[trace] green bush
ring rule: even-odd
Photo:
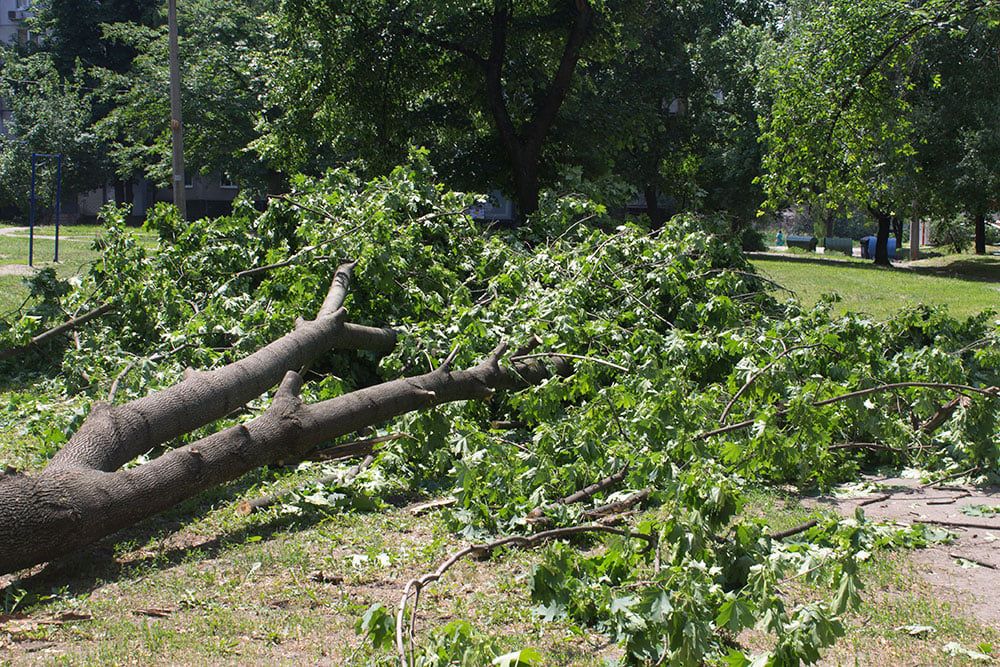
[[[945,246],[956,253],[963,253],[972,245],[974,238],[974,227],[965,214],[949,218],[943,218],[933,222],[932,233],[935,244]]]

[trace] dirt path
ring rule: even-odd
[[[961,508],[978,505],[1000,508],[1000,489],[980,489],[947,485],[937,486],[921,486],[918,480],[894,477],[870,478],[877,489],[868,495],[849,499],[826,496],[810,499],[806,503],[819,507],[832,507],[846,515],[852,515],[859,504],[872,498],[888,497],[864,507],[866,515],[871,518],[911,523],[922,521],[933,521],[967,525],[934,526],[952,531],[956,536],[955,542],[914,551],[910,556],[918,572],[932,589],[966,608],[970,614],[984,624],[1000,628],[1000,542],[1000,514],[972,516],[962,512]]]

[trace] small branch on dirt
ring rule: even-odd
[[[800,534],[818,525],[817,520],[811,520],[797,526],[781,531],[766,534],[766,536],[773,540],[782,540],[786,538]]]
[[[725,407],[719,419],[720,425],[724,425],[731,409],[739,399],[750,387],[756,380],[774,367],[779,361],[795,351],[814,348],[822,346],[822,344],[810,344],[794,346],[786,349],[764,367],[750,377],[745,383],[732,397]]]
[[[949,556],[957,560],[964,560],[989,569],[995,570],[999,569],[997,565],[969,556],[962,555],[957,553],[948,553]]]
[[[330,484],[337,483],[341,486],[347,486],[364,470],[374,462],[374,456],[370,454],[360,462],[345,473],[334,473],[303,484],[290,491],[261,497],[250,501],[241,501],[237,506],[237,513],[244,516],[248,515],[260,510],[268,508],[299,492],[305,488],[316,485],[323,486]]]
[[[949,527],[954,527],[985,530],[996,531],[1000,531],[1000,525],[992,525],[969,522],[953,521],[927,519],[916,519],[915,522],[919,523]]]
[[[549,352],[550,353],[543,353],[519,355],[510,357],[510,361],[514,362],[533,359],[538,359],[559,358],[580,360],[593,362],[610,367],[623,372],[629,372],[630,369],[599,358],[573,354]]]
[[[585,501],[600,492],[621,483],[626,477],[628,470],[627,464],[617,472],[567,496],[555,500],[548,506],[573,504]],[[545,506],[539,506],[529,512],[525,520],[530,524],[542,524],[549,523],[548,518],[544,516]]]
[[[606,504],[586,511],[580,516],[585,520],[591,521],[598,520],[604,520],[623,513],[642,502],[650,495],[652,490],[649,488],[645,488],[622,500]]]
[[[967,491],[963,491],[955,496],[951,498],[939,500],[931,500],[927,501],[926,505],[948,505],[955,504],[957,500],[962,498],[971,497],[972,494]]]
[[[69,320],[60,325],[54,327],[35,336],[25,345],[0,350],[0,360],[8,359],[28,351],[31,347],[39,345],[54,337],[69,331],[109,312],[115,307],[113,303],[106,303],[84,314]]]
[[[857,504],[858,507],[863,507],[879,503],[888,500],[892,497],[892,494],[882,494],[862,501]]]
[[[582,534],[603,532],[646,541],[649,549],[655,548],[656,542],[655,536],[635,533],[622,529],[601,525],[579,525],[545,531],[529,536],[508,536],[485,544],[471,545],[451,555],[433,572],[408,581],[399,602],[396,620],[396,647],[401,667],[410,667],[414,665],[415,628],[418,611],[419,596],[422,589],[434,582],[440,580],[445,573],[457,563],[466,557],[483,558],[502,546],[532,547],[550,540],[570,537]],[[406,622],[406,611],[412,597],[413,602],[409,625]]]

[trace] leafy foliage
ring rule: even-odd
[[[516,350],[538,337],[538,351],[576,355],[574,375],[483,403],[453,404],[399,418],[384,428],[408,434],[379,450],[370,494],[393,488],[453,494],[458,502],[443,513],[448,526],[469,538],[535,531],[537,508],[550,527],[578,523],[584,510],[646,490],[651,510],[631,529],[658,538],[655,550],[615,536],[593,542],[585,552],[554,543],[529,577],[539,615],[596,629],[622,644],[628,662],[691,665],[713,660],[746,665],[752,658],[736,642],[741,629],[755,625],[773,637],[761,664],[788,665],[810,662],[843,631],[839,617],[859,599],[858,566],[877,548],[920,545],[931,538],[920,529],[884,529],[864,519],[828,520],[786,542],[768,537],[767,522],[740,514],[747,488],[786,481],[805,487],[826,487],[872,464],[906,464],[949,472],[975,467],[994,475],[1000,455],[995,399],[975,394],[936,431],[920,427],[952,396],[938,389],[908,386],[840,401],[847,392],[906,382],[947,382],[985,387],[1000,384],[996,315],[986,313],[962,323],[932,309],[911,309],[882,324],[857,314],[833,319],[826,303],[810,310],[775,302],[745,259],[723,219],[681,216],[654,233],[635,221],[612,221],[603,208],[581,197],[544,198],[530,228],[483,230],[463,212],[475,198],[437,185],[425,153],[414,152],[411,164],[367,183],[343,168],[318,179],[296,178],[290,196],[274,200],[264,214],[242,201],[230,217],[181,224],[169,207],[159,208],[147,223],[162,238],[156,250],[147,249],[123,226],[121,210],[107,209],[102,258],[75,290],[42,284],[27,306],[41,312],[58,301],[63,310],[113,299],[118,309],[81,329],[48,381],[53,391],[77,396],[66,407],[48,406],[46,419],[63,433],[35,436],[54,443],[115,383],[119,402],[177,381],[185,367],[211,367],[244,355],[289,330],[296,317],[317,311],[337,263],[348,258],[360,261],[346,306],[355,321],[392,326],[401,334],[398,348],[382,360],[363,352],[331,354],[312,367],[320,379],[306,385],[306,400],[325,398],[390,377],[422,372],[456,350],[456,366],[471,364],[504,339]],[[501,658],[500,649],[461,620],[433,631],[423,646],[422,664],[480,664]],[[792,608],[781,593],[783,583],[798,576],[829,584],[826,598]],[[335,489],[304,489],[298,502],[358,510],[378,505]],[[622,484],[574,506],[554,502],[627,466]],[[380,648],[390,641],[392,620],[384,610],[370,610],[358,625]],[[1,367],[13,382],[23,382],[48,368],[40,356]],[[4,425],[30,424],[39,404],[27,398],[0,413]],[[723,424],[744,424],[712,437],[703,434]],[[878,448],[836,447],[846,443],[876,443]],[[266,404],[262,399],[246,408],[253,415]]]

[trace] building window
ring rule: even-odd
[[[223,189],[238,189],[239,186],[234,182],[232,178],[229,174],[223,173],[220,177],[220,187]]]
[[[186,189],[193,188],[194,184],[194,175],[189,172],[185,172],[184,177],[184,185]]]

